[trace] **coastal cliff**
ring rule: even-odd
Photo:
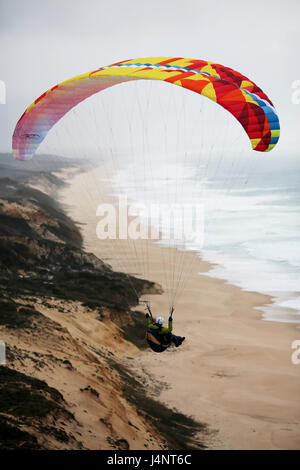
[[[145,387],[150,392],[158,386],[148,375],[136,377],[129,366],[138,347],[143,347],[145,333],[142,314],[130,310],[138,304],[140,296],[148,292],[160,294],[162,289],[155,283],[117,272],[93,254],[84,252],[82,237],[77,225],[66,215],[62,207],[54,198],[55,190],[65,183],[51,171],[13,171],[7,165],[1,170],[0,189],[0,337],[6,344],[6,365],[0,366],[0,449],[152,449],[202,447],[195,437],[199,431],[205,432],[205,427],[197,424],[193,420],[162,405],[146,394]]]

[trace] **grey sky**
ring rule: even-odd
[[[296,0],[254,0],[250,2],[206,0],[127,0],[63,0],[0,0],[0,79],[6,83],[7,93],[7,104],[0,106],[0,151],[10,151],[12,131],[19,117],[31,102],[48,88],[65,79],[110,63],[128,58],[152,56],[180,56],[213,60],[238,70],[253,79],[270,96],[279,114],[282,131],[278,146],[273,152],[280,156],[295,155],[299,150],[300,105],[292,104],[292,82],[300,78],[299,48],[300,44],[300,2]]]

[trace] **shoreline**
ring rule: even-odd
[[[175,333],[188,337],[181,348],[156,355],[147,350],[137,354],[136,365],[140,373],[144,370],[168,385],[160,394],[160,400],[201,422],[206,422],[211,429],[217,430],[211,442],[211,448],[252,449],[291,449],[300,448],[300,407],[298,399],[300,390],[300,381],[298,367],[291,363],[291,343],[298,335],[295,325],[270,321],[262,321],[262,305],[270,305],[273,298],[268,295],[246,291],[223,280],[206,275],[213,265],[191,252],[186,256],[193,261],[193,272],[187,288],[178,300],[174,317]],[[98,192],[101,168],[75,176],[59,194],[70,217],[81,224],[85,249],[108,262],[114,240],[98,241],[95,230],[96,213],[90,203],[95,200],[91,180],[95,180]],[[168,304],[166,296],[151,296],[151,306],[154,312],[162,312],[167,319]],[[161,250],[172,250],[153,243],[148,248],[154,261],[154,270],[158,275],[161,262]],[[112,202],[113,198],[106,183],[101,180],[101,202]],[[160,275],[150,281],[161,282]]]
[[[223,280],[229,284],[237,287],[246,292],[255,292],[259,294],[267,296],[270,298],[270,302],[261,306],[262,320],[267,321],[272,321],[282,323],[293,323],[300,329],[300,316],[298,306],[290,306],[284,304],[294,304],[295,299],[299,300],[299,292],[295,291],[279,291],[257,290],[248,288],[242,280],[239,280],[230,274],[230,268],[227,266],[221,265],[211,259],[204,254],[203,259],[210,263],[212,267],[210,271],[207,275],[215,279]]]

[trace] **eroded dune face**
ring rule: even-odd
[[[13,428],[16,438],[2,443],[6,448],[67,449],[90,449],[129,448],[133,449],[146,448],[161,448],[163,444],[157,433],[144,417],[138,415],[135,407],[128,403],[123,395],[123,385],[118,373],[112,364],[122,361],[121,356],[135,353],[135,347],[125,341],[121,334],[119,327],[108,318],[100,321],[97,311],[82,306],[81,302],[63,301],[31,297],[29,308],[29,300],[1,301],[1,309],[10,310],[8,319],[1,318],[1,335],[7,344],[7,366],[2,366],[0,385],[1,403],[5,403],[5,418],[1,415],[1,427]],[[20,432],[26,425],[26,433]]]
[[[128,286],[128,277],[123,273],[117,273],[92,253],[86,253],[82,248],[82,239],[77,227],[63,212],[58,204],[45,193],[54,189],[47,184],[44,193],[16,181],[10,179],[1,183],[0,218],[1,229],[0,300],[0,336],[6,345],[6,365],[1,366],[0,385],[0,429],[7,437],[0,444],[1,449],[165,449],[169,444],[164,436],[160,434],[153,424],[147,410],[149,403],[153,407],[154,401],[148,400],[144,388],[146,379],[140,376],[138,380],[127,368],[138,350],[134,344],[125,340],[124,336],[133,334],[125,328],[134,324],[128,309],[137,302]],[[158,289],[155,283],[130,277],[137,292],[141,293]],[[143,410],[139,409],[136,396],[143,397]]]
[[[110,267],[92,254],[85,253],[81,248],[82,239],[77,227],[63,212],[57,203],[46,194],[15,181],[8,179],[1,182],[1,201],[0,214],[2,250],[0,272],[2,290],[0,323],[1,339],[5,340],[7,355],[6,366],[1,366],[0,395],[4,408],[0,410],[0,426],[8,437],[1,444],[2,448],[63,449],[141,448],[145,446],[160,447],[162,442],[150,424],[137,415],[136,409],[123,398],[121,378],[110,362],[121,355],[134,353],[136,347],[124,340],[121,330],[112,319],[125,323],[131,320],[126,312],[128,303],[132,302],[126,286],[125,275],[113,272]],[[138,281],[137,289],[144,289],[147,283]],[[49,183],[50,176],[43,179]]]

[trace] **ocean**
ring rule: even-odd
[[[118,172],[111,181],[115,195],[126,195],[130,201],[142,204],[168,204],[176,202],[187,204],[202,203],[204,208],[204,243],[201,234],[192,241],[179,244],[178,248],[197,252],[200,256],[214,265],[206,275],[225,280],[247,291],[254,291],[273,296],[273,303],[263,306],[263,319],[270,321],[300,323],[300,169],[298,164],[279,162],[270,165],[270,160],[256,165],[246,174],[231,174],[228,165],[212,177],[212,173],[204,175],[196,160],[192,158],[183,165],[178,158],[176,162],[165,162],[161,160],[148,171],[143,161],[139,164],[135,161],[134,168],[129,165]],[[163,226],[160,221],[159,229],[163,232]],[[177,219],[175,223],[180,224],[183,220]],[[166,240],[160,242],[167,245]]]

